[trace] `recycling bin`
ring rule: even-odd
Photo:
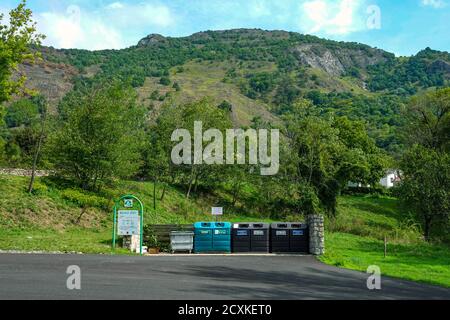
[[[201,253],[213,251],[213,224],[208,222],[198,222],[194,224],[194,253]]]
[[[273,253],[286,253],[290,252],[290,246],[289,239],[290,231],[288,223],[271,223],[270,240],[270,251]]]
[[[194,233],[192,232],[179,231],[175,231],[170,233],[171,248],[172,252],[173,253],[181,251],[186,251],[190,253],[192,253],[192,252],[194,248]]]
[[[214,222],[213,225],[213,250],[211,251],[218,252],[223,252],[230,253],[231,251],[231,223],[227,222]]]
[[[248,223],[237,223],[233,225],[232,234],[232,251],[235,253],[244,253],[251,252],[251,235],[250,224]]]
[[[194,240],[194,252],[197,253],[225,252],[231,252],[231,223],[227,222],[198,222],[194,224],[194,231],[195,235]]]
[[[309,253],[309,229],[307,224],[302,223],[298,223],[289,223],[289,234],[290,232],[289,239],[289,251],[293,253]]]
[[[250,232],[251,240],[250,246],[251,252],[260,253],[270,253],[270,225],[266,223],[251,223],[251,228]]]

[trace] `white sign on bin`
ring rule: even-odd
[[[118,235],[123,236],[140,235],[140,218],[138,210],[122,210],[118,212]]]
[[[223,208],[221,207],[213,207],[212,210],[212,215],[215,216],[222,216],[223,214]]]

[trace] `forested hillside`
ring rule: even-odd
[[[32,90],[5,103],[0,128],[1,165],[5,167],[50,169],[57,173],[55,185],[75,189],[83,206],[86,192],[97,193],[123,179],[151,181],[162,203],[168,188],[176,188],[189,199],[210,194],[231,212],[281,219],[301,214],[323,213],[331,217],[337,216],[338,199],[351,182],[370,185],[370,192],[385,192],[377,184],[388,168],[399,168],[409,173],[411,183],[403,195],[415,208],[418,221],[423,224],[426,239],[434,232],[445,239],[448,220],[448,181],[444,178],[448,173],[448,103],[450,76],[450,57],[448,53],[426,49],[411,57],[396,57],[391,53],[362,44],[331,41],[291,32],[239,29],[224,31],[206,31],[182,38],[169,38],[153,34],[143,39],[135,46],[126,49],[101,51],[65,50],[34,46],[35,61],[22,61],[19,70],[27,76],[26,86]],[[267,177],[259,175],[259,166],[174,165],[170,157],[173,146],[171,135],[176,128],[193,128],[194,121],[203,121],[204,130],[215,128],[222,132],[231,127],[262,129],[279,128],[281,133],[279,175]],[[420,178],[416,173],[422,159],[428,167]],[[421,156],[435,151],[436,157],[427,160]],[[429,190],[421,187],[424,180],[428,183]],[[435,207],[418,207],[432,203]],[[427,201],[434,196],[440,201]],[[413,149],[419,142],[422,149]]]
[[[401,147],[394,130],[402,121],[401,107],[409,97],[424,89],[447,86],[450,78],[450,57],[448,53],[435,51],[428,48],[411,57],[396,57],[390,53],[361,44],[330,41],[307,35],[281,31],[266,31],[255,29],[237,29],[239,30],[201,32],[185,38],[168,38],[158,35],[150,35],[142,40],[135,46],[127,49],[99,51],[41,49],[44,60],[37,66],[23,66],[24,71],[29,74],[29,86],[38,89],[53,101],[55,112],[57,101],[70,91],[91,83],[114,79],[129,83],[138,90],[140,99],[153,117],[157,116],[162,105],[167,101],[184,102],[199,99],[205,96],[212,97],[218,105],[224,101],[230,105],[235,125],[249,125],[258,120],[276,122],[276,118],[291,112],[293,104],[298,98],[303,97],[313,101],[322,114],[331,113],[367,122],[370,135],[376,140],[377,145],[397,156]]]

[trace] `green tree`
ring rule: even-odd
[[[336,214],[337,198],[341,191],[350,181],[367,183],[371,182],[375,183],[383,174],[384,166],[384,157],[375,145],[374,141],[369,138],[364,125],[359,122],[353,122],[345,118],[328,118],[321,116],[318,110],[307,100],[301,100],[293,106],[293,112],[283,116],[286,123],[285,135],[287,139],[286,157],[287,161],[286,168],[289,183],[295,185],[296,194],[290,196],[297,201],[297,206],[299,211],[310,214],[322,210],[333,215]]]
[[[23,0],[18,6],[9,13],[10,18],[8,24],[3,24],[4,15],[0,15],[0,103],[4,102],[10,99],[13,94],[19,93],[23,86],[26,79],[23,75],[14,80],[12,77],[13,73],[18,70],[18,65],[26,61],[32,61],[39,56],[32,46],[39,46],[44,37],[36,32],[36,25],[32,19],[32,11],[26,8],[26,1]]]
[[[430,240],[432,235],[433,227],[439,227],[439,224],[448,231],[450,207],[450,154],[416,145],[406,152],[401,162],[402,176],[402,181],[400,189],[400,194],[402,198],[415,212],[422,223],[423,227],[424,236],[426,240]]]
[[[213,128],[220,130],[225,138],[225,130],[233,127],[226,112],[216,107],[212,100],[205,98],[202,100],[180,106],[174,105],[168,105],[163,109],[162,113],[157,122],[159,134],[159,141],[163,141],[164,146],[160,148],[164,153],[164,157],[170,164],[164,166],[168,171],[172,181],[176,180],[186,188],[186,197],[189,198],[193,192],[197,191],[198,187],[201,185],[206,187],[216,183],[218,176],[222,171],[221,165],[194,164],[193,152],[191,156],[191,164],[173,165],[171,158],[171,152],[173,147],[180,142],[171,142],[172,133],[177,129],[185,129],[189,131],[191,136],[191,143],[194,147],[194,122],[202,122],[203,132]],[[209,142],[203,142],[203,147],[207,146]]]
[[[38,106],[29,99],[22,99],[13,103],[8,107],[5,119],[6,124],[9,128],[13,128],[23,126],[29,126],[38,118],[39,112]]]
[[[403,129],[402,134],[409,148],[403,155],[400,165],[402,173],[402,181],[399,188],[399,193],[405,204],[411,207],[422,222],[425,238],[430,241],[434,229],[442,226],[448,235],[448,230],[450,206],[450,98],[450,89],[447,88],[423,94],[413,98],[405,110],[405,114],[407,118],[406,125]]]
[[[225,100],[218,106],[221,110],[223,110],[227,112],[232,112],[233,108],[232,104]]]
[[[413,97],[403,113],[406,119],[407,124],[403,132],[403,137],[409,145],[418,144],[430,149],[449,150],[450,146],[450,88],[429,92]]]
[[[111,182],[113,178],[129,177],[135,174],[139,166],[141,142],[143,138],[144,115],[143,108],[136,106],[136,94],[133,89],[118,83],[99,85],[73,94],[65,100],[65,106],[64,110],[68,110],[62,125],[50,138],[50,152],[55,166],[59,173],[71,178],[81,187],[88,190],[97,190],[105,183]]]

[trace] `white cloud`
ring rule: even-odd
[[[95,50],[108,49],[118,49],[135,44],[138,39],[127,37],[127,32],[139,35],[139,31],[147,29],[148,33],[152,33],[155,28],[158,30],[170,27],[174,24],[175,19],[169,8],[163,5],[139,4],[130,5],[119,2],[115,2],[94,11],[85,11],[77,6],[70,6],[63,12],[59,11],[45,12],[36,15],[35,18],[38,23],[39,31],[47,36],[43,44],[53,46],[59,48],[75,48]]]
[[[430,6],[437,9],[442,8],[446,6],[446,2],[443,0],[421,0],[422,4],[422,5],[426,6]]]
[[[116,9],[121,9],[125,6],[120,2],[115,2],[110,4],[106,7],[109,9],[118,10]]]
[[[109,26],[100,19],[91,14],[85,13],[77,6],[69,6],[66,11],[62,13],[56,12],[45,12],[35,16],[38,24],[39,31],[45,34],[47,37],[43,44],[54,46],[58,48],[75,48],[96,50],[107,49],[115,49],[123,47],[124,44],[120,35],[113,27]]]
[[[341,0],[337,1],[325,0],[313,0],[305,2],[301,6],[301,15],[300,26],[302,30],[308,33],[345,34],[361,30],[364,26],[364,15],[359,11],[362,6],[362,1],[358,0]]]
[[[271,11],[266,1],[260,0],[251,0],[253,1],[249,1],[248,6],[249,4],[249,13],[252,18],[257,18],[271,15]]]
[[[126,28],[131,26],[150,27],[160,27],[165,28],[175,24],[175,17],[168,7],[164,5],[143,3],[139,4],[123,4],[119,2],[116,2],[109,5],[107,8],[115,10],[108,10],[106,13],[106,18],[111,21],[116,25],[122,28]]]

